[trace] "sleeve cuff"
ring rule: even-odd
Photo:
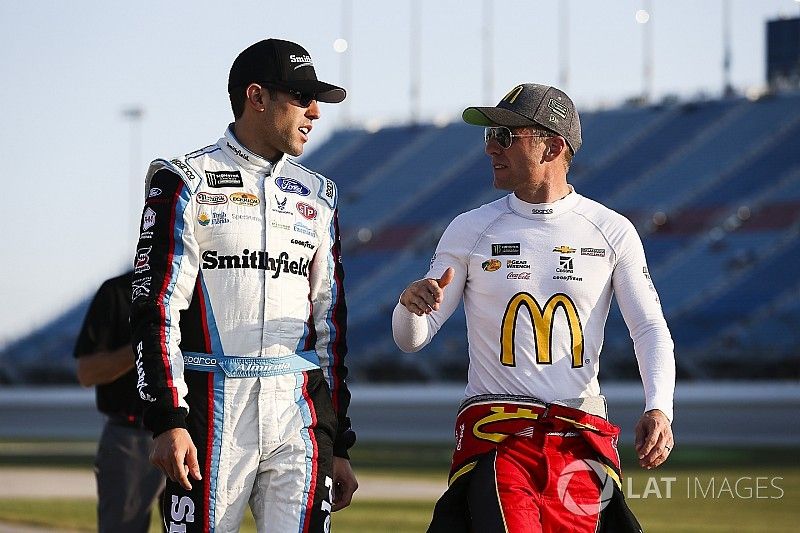
[[[152,409],[146,410],[144,416],[144,424],[153,434],[154,438],[163,433],[171,429],[178,428],[188,429],[186,422],[188,411],[184,408],[180,408],[166,412],[156,412]]]

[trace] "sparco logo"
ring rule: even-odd
[[[180,160],[176,158],[170,161],[173,165],[183,171],[186,176],[191,180],[194,180],[196,177],[191,168]]]
[[[309,261],[301,257],[297,260],[291,260],[288,253],[281,251],[277,258],[271,257],[267,251],[251,251],[244,249],[241,255],[219,255],[216,250],[207,250],[202,253],[203,264],[202,268],[207,270],[214,269],[255,269],[273,272],[272,279],[279,278],[280,272],[308,277]]]
[[[169,527],[168,533],[186,533],[187,528],[186,523],[194,523],[194,517],[195,507],[194,503],[189,496],[184,496],[180,497],[176,495],[172,495],[171,499],[170,514],[171,521]]]
[[[145,380],[142,357],[143,343],[139,342],[137,346],[137,357],[136,361],[137,379],[137,389],[141,399],[148,402],[155,402],[155,399],[146,392],[144,390],[148,385]]]
[[[228,142],[226,142],[228,148],[238,156],[243,159],[249,161],[249,156],[241,150]]]

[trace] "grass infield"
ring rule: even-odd
[[[633,451],[629,448],[620,449],[627,477],[623,488],[629,504],[647,532],[724,532],[795,531],[800,520],[800,468],[796,448],[730,448],[718,449],[684,446],[675,450],[667,466],[653,471],[645,471],[633,465]],[[364,474],[396,475],[398,481],[412,479],[441,479],[447,469],[449,450],[442,446],[403,446],[379,445],[361,445],[354,450],[353,463],[357,473]],[[420,532],[426,529],[434,504],[433,500],[411,501],[359,500],[357,495],[350,508],[333,516],[333,530],[338,533],[359,532]],[[27,499],[23,500],[0,500],[0,522],[38,525],[85,531],[95,531],[95,503],[91,500],[59,499]],[[13,453],[8,453],[8,447],[0,446],[0,465],[30,466],[34,464],[85,467],[91,464],[91,452],[62,462],[49,446],[44,454],[22,453],[21,449],[33,449],[16,442]],[[247,515],[242,532],[255,532],[252,518]],[[151,532],[160,531],[155,516]],[[49,457],[46,461],[36,462],[34,455]]]

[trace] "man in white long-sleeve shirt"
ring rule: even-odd
[[[671,426],[675,370],[672,340],[648,272],[642,242],[627,218],[577,193],[566,180],[570,162],[581,143],[580,119],[570,98],[557,88],[525,83],[511,90],[496,107],[469,107],[462,115],[467,123],[485,126],[486,154],[491,158],[495,188],[511,191],[508,196],[457,216],[442,235],[428,274],[405,289],[393,314],[394,341],[405,352],[415,352],[426,346],[463,298],[467,322],[470,362],[467,388],[456,424],[456,444],[448,491],[439,502],[429,531],[612,531],[637,530],[638,524],[625,506],[619,490],[620,474],[616,443],[619,429],[609,422],[597,377],[606,319],[614,293],[632,337],[645,392],[645,410],[636,428],[636,449],[641,466],[650,469],[665,462],[674,444]]]

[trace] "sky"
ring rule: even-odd
[[[123,271],[132,259],[146,166],[154,158],[182,154],[215,142],[232,119],[226,92],[227,73],[236,54],[252,43],[270,36],[295,41],[310,50],[319,79],[345,85],[349,93],[345,104],[324,104],[306,149],[309,153],[338,127],[408,123],[412,114],[410,80],[420,79],[418,113],[420,121],[456,120],[466,105],[493,105],[511,88],[521,82],[561,85],[560,65],[568,64],[566,90],[582,111],[614,106],[643,92],[643,26],[635,18],[638,10],[649,8],[647,29],[652,37],[652,100],[672,95],[685,99],[719,95],[723,84],[723,0],[338,0],[294,2],[137,1],[129,2],[40,0],[36,2],[0,1],[0,153],[3,163],[2,268],[0,278],[0,346],[42,325],[93,292],[102,280]],[[731,84],[740,91],[763,89],[765,74],[765,21],[784,16],[800,16],[800,2],[793,0],[730,0]],[[491,27],[491,83],[486,86],[483,48],[485,27]],[[342,37],[349,43],[344,54],[334,50],[333,42]],[[125,113],[133,108],[143,110],[138,120]]]

